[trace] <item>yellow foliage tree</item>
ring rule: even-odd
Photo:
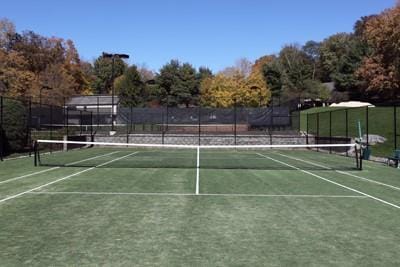
[[[201,103],[205,106],[226,108],[234,106],[235,103],[240,106],[251,107],[256,107],[268,105],[271,95],[271,91],[267,88],[266,83],[261,72],[257,70],[252,72],[248,78],[246,78],[238,73],[237,75],[226,75],[221,73],[212,78],[207,78],[202,81],[201,86]]]

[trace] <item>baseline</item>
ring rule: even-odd
[[[31,192],[48,186],[56,183],[70,178],[81,174],[106,165],[116,161],[130,156],[135,154],[139,153],[138,151],[129,154],[122,157],[117,158],[88,169],[83,170],[67,176],[63,177],[51,182],[45,184],[26,191],[8,197],[3,199],[0,199],[0,203],[16,198]]]

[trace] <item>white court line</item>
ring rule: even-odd
[[[256,154],[266,158],[279,163],[281,164],[300,171],[304,173],[308,174],[317,178],[328,182],[357,193],[363,195],[380,202],[398,209],[400,209],[400,206],[394,204],[384,200],[365,193],[350,187],[341,184],[330,180],[321,176],[299,168],[289,164],[273,158],[267,156],[260,153]]]
[[[11,182],[17,180],[32,176],[44,173],[50,171],[62,168],[60,167],[55,167],[48,169],[21,176],[12,178],[2,181],[0,181],[0,185],[3,184]],[[117,153],[118,151],[114,151],[116,152],[109,153],[102,155],[97,156],[90,158],[89,158],[75,162],[73,162],[65,165],[68,166],[80,163],[94,159],[105,156]]]
[[[367,196],[357,195],[295,195],[263,194],[211,194],[203,193],[199,194],[187,193],[145,193],[123,192],[78,192],[74,191],[70,192],[56,191],[37,191],[35,192],[29,192],[29,194],[33,194],[42,195],[40,194],[49,195],[118,195],[147,196],[201,196],[224,197],[258,197],[271,198],[275,197],[292,198],[362,198],[368,198]]]
[[[200,178],[199,176],[200,162],[200,149],[198,146],[197,151],[197,160],[196,177],[196,187],[195,194],[198,195],[199,195]]]
[[[106,165],[116,161],[138,153],[139,152],[134,152],[125,156],[117,158],[107,162],[101,164],[94,167],[89,168],[67,176],[61,178],[51,182],[45,184],[34,188],[23,192],[0,200],[0,203],[13,199],[31,192],[45,187],[56,183],[70,178],[81,174]]]
[[[294,157],[285,155],[277,152],[278,153],[274,153],[284,157],[299,161],[312,165],[323,168],[327,170],[333,170],[338,173],[350,176],[356,178],[373,183],[391,188],[400,191],[400,188],[395,186],[380,182],[363,177],[346,172],[332,169],[332,168],[319,164]]]

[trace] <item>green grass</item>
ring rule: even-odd
[[[385,143],[377,144],[371,147],[373,156],[386,157],[392,154],[395,148],[394,144],[395,140],[394,119],[394,111],[393,107],[376,107],[368,109],[369,124],[368,126],[370,135],[378,135],[386,138],[387,139]],[[319,126],[319,135],[322,136],[329,137],[330,135],[329,128],[330,130],[330,117],[329,113],[332,112],[332,136],[345,137],[346,135],[346,112],[343,108],[320,107],[302,111],[301,116],[301,131],[307,131],[307,113],[310,119],[309,126],[309,130],[311,134],[317,134],[317,114],[318,112],[320,121]],[[366,129],[367,125],[366,120],[366,108],[355,108],[351,109],[348,109],[348,135],[354,138],[359,136],[358,127],[358,121],[362,122],[361,123],[362,134],[366,134]],[[397,110],[397,131],[400,135],[400,107]],[[398,142],[400,145],[400,137],[398,137]]]
[[[73,166],[50,169],[51,167],[33,167],[32,157],[0,162],[0,261],[3,266],[258,266],[398,266],[400,262],[400,209],[388,204],[400,205],[400,187],[399,170],[367,161],[362,172],[338,167],[355,164],[350,158],[309,151],[201,151],[199,163],[209,167],[200,169],[200,195],[196,195],[196,169],[186,164],[195,163],[196,151],[176,150],[158,151],[142,149],[127,157],[133,150],[125,149],[110,155],[111,149],[96,148],[46,155],[69,163],[94,157],[101,156],[86,162],[86,166]],[[317,168],[309,162],[330,166],[330,170]],[[106,163],[112,160],[116,161],[100,168],[90,168],[90,166]],[[10,181],[9,179],[38,172],[42,173]],[[246,164],[253,164],[254,169],[242,169]],[[154,168],[166,164],[169,168]],[[34,189],[33,192],[13,196]],[[187,168],[178,168],[180,164]],[[365,179],[347,175],[356,175]]]

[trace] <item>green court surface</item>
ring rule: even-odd
[[[201,150],[199,156],[196,149],[123,149],[94,148],[40,155],[42,166],[34,167],[32,157],[0,162],[0,265],[5,266],[211,266],[400,266],[400,170],[376,163],[366,162],[362,171],[357,170],[355,160],[347,157],[306,150]]]

